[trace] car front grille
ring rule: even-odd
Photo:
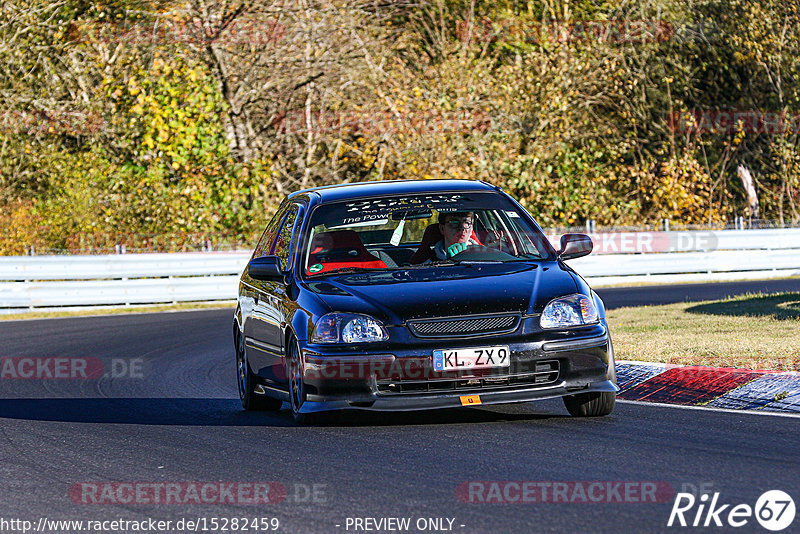
[[[483,391],[497,389],[522,388],[534,386],[545,386],[558,382],[560,369],[558,359],[532,362],[527,370],[511,374],[499,374],[475,377],[453,378],[434,378],[426,380],[381,379],[377,381],[378,394],[386,395],[437,393],[445,393],[449,391],[467,392],[472,391]]]
[[[484,334],[493,334],[506,333],[516,329],[520,319],[520,315],[493,315],[489,316],[481,316],[415,321],[410,321],[409,325],[413,333],[418,337],[430,338],[447,337],[465,337]]]

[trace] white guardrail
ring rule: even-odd
[[[0,257],[0,311],[9,312],[68,306],[99,306],[225,300],[235,300],[239,276],[250,256],[250,252],[209,252],[205,253],[137,254],[90,256],[29,256]],[[715,281],[800,276],[800,229],[771,229],[685,232],[632,232],[591,234],[595,245],[594,253],[586,257],[568,261],[594,287],[625,284]],[[559,236],[548,236],[557,248]]]
[[[68,255],[0,257],[0,309],[7,312],[66,306],[96,306],[168,303],[191,301],[231,300],[236,298],[239,276],[250,258],[251,252],[200,252],[196,253],[168,253],[73,256]]]

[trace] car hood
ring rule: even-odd
[[[472,264],[433,268],[418,268],[394,271],[368,272],[334,276],[307,284],[326,304],[330,311],[362,313],[374,316],[389,323],[400,324],[411,319],[514,312],[525,314],[540,313],[550,299],[577,292],[577,286],[570,272],[557,262],[539,263]]]

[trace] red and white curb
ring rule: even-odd
[[[800,413],[800,373],[697,366],[685,366],[669,364],[621,360],[617,362],[618,398],[636,401],[734,409],[760,410],[793,413]]]

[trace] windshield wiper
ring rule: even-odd
[[[546,257],[530,255],[523,256],[517,257],[513,260],[508,260],[515,262],[536,262],[547,261]]]
[[[457,265],[472,265],[491,264],[495,264],[506,263],[501,260],[455,260]]]

